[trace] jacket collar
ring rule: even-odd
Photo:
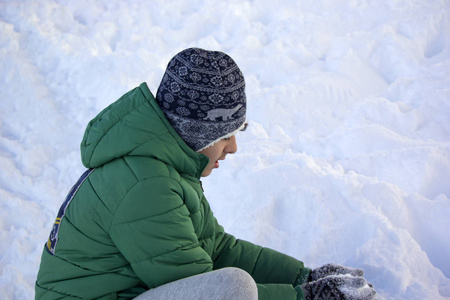
[[[210,160],[205,156],[194,151],[182,140],[166,118],[145,82],[138,87],[130,91],[102,111],[88,124],[81,145],[81,151],[82,161],[85,167],[92,168],[100,166],[119,157],[128,155],[147,156],[152,157],[172,166],[180,173],[200,179],[201,174]]]

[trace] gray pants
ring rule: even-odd
[[[214,300],[225,299],[258,300],[258,294],[256,284],[252,277],[246,272],[240,269],[231,267],[221,269],[206,273],[201,274],[171,282],[149,290],[135,298],[135,300],[150,300],[148,299],[163,300],[179,299],[188,300],[198,300],[203,299]]]

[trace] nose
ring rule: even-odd
[[[236,138],[237,137],[233,136],[227,141],[227,144],[225,148],[224,147],[224,152],[226,152],[228,154],[233,154],[237,152],[237,145]]]

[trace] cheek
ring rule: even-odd
[[[209,158],[210,160],[210,164],[214,164],[218,159],[218,156],[215,154],[213,155]]]

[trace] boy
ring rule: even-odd
[[[85,299],[265,299],[312,299],[317,296],[328,299],[375,299],[375,290],[362,277],[362,270],[333,265],[328,265],[311,271],[298,260],[270,249],[237,239],[225,232],[215,219],[201,187],[200,177],[208,176],[220,166],[219,162],[237,151],[235,134],[246,127],[246,102],[244,77],[235,62],[227,54],[190,47],[179,53],[169,62],[155,99],[145,83],[127,93],[102,111],[88,124],[81,146],[82,163],[88,168],[69,193],[60,210],[42,255],[41,264],[36,284],[36,299],[80,298]]]

